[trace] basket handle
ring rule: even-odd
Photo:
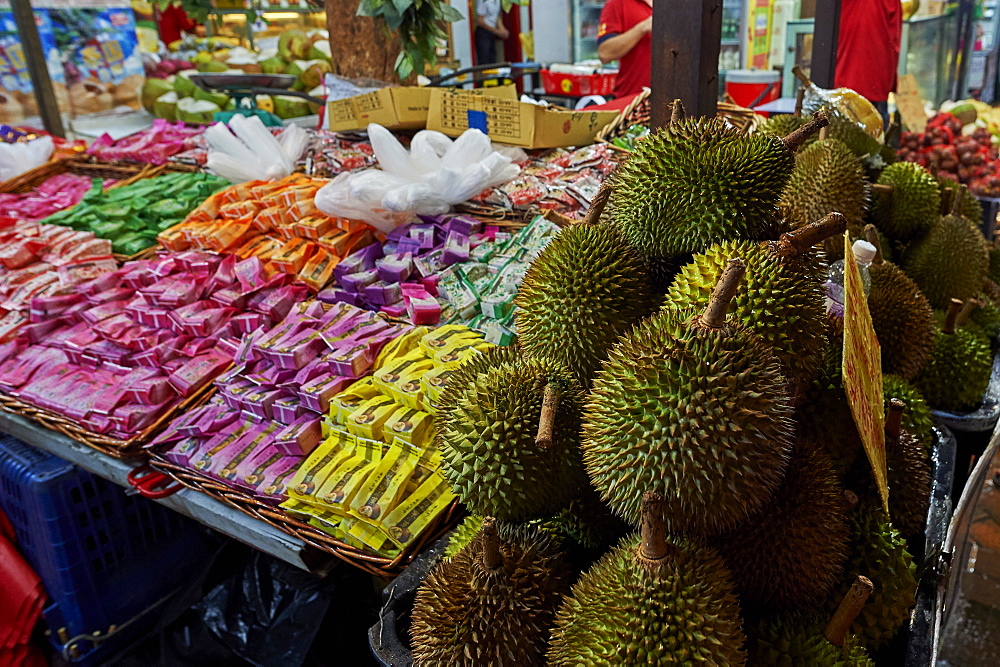
[[[144,464],[131,470],[127,476],[127,481],[142,497],[155,500],[165,498],[178,492],[184,487],[164,473],[154,469],[148,464]]]

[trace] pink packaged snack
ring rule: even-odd
[[[403,318],[407,313],[406,303],[404,301],[400,301],[394,304],[389,304],[381,306],[380,311],[393,318]]]
[[[329,371],[336,375],[352,378],[359,378],[368,371],[374,362],[374,356],[370,352],[367,342],[358,342],[352,341],[342,343],[339,347],[323,356],[322,360],[328,364]]]
[[[272,405],[272,413],[275,420],[284,424],[291,424],[308,412],[302,405],[298,397],[294,396],[284,396],[276,400]]]
[[[39,297],[33,298],[30,303],[30,314],[32,321],[41,321],[41,319],[57,316],[61,314],[68,308],[83,301],[84,295],[80,293],[65,294]]]
[[[176,394],[168,382],[166,377],[151,369],[141,369],[148,372],[144,374],[134,371],[124,378],[122,384],[125,394],[125,398],[132,403],[148,405],[154,405],[164,403]]]
[[[121,286],[95,293],[90,294],[86,297],[89,302],[95,305],[111,302],[129,301],[135,293],[135,290],[127,287]]]
[[[244,293],[248,293],[256,289],[262,288],[267,281],[267,275],[263,264],[258,256],[252,256],[239,262],[234,265],[234,275]]]
[[[225,481],[233,481],[236,476],[236,466],[262,448],[273,442],[274,435],[282,426],[275,422],[268,422],[263,424],[259,424],[213,456],[212,464],[204,472]]]
[[[211,467],[216,456],[221,452],[254,428],[258,426],[253,420],[243,417],[235,428],[218,433],[202,446],[198,446],[198,456],[190,456],[190,466],[198,470],[206,471]]]
[[[314,415],[302,417],[278,432],[275,436],[273,446],[286,454],[300,456],[305,456],[311,453],[319,444],[322,440],[321,420]]]
[[[257,387],[256,389],[246,392],[243,397],[243,410],[261,419],[273,419],[272,406],[275,401],[284,396],[283,391],[266,387]]]
[[[112,433],[127,439],[145,430],[151,426],[171,407],[175,404],[176,400],[171,400],[165,403],[157,405],[146,405],[126,404],[117,408],[110,417],[113,424]]]
[[[258,385],[242,377],[239,377],[231,381],[220,387],[220,395],[227,406],[235,410],[243,410],[244,404],[244,397],[250,392],[258,389]]]
[[[29,348],[12,360],[4,364],[4,368],[0,368],[0,385],[12,390],[19,388],[31,379],[38,372],[45,374],[53,369],[66,364],[68,360],[65,354],[61,351],[53,349],[36,347],[37,348]]]
[[[20,334],[23,337],[31,344],[38,344],[57,328],[63,324],[57,320],[49,320],[43,322],[26,324],[21,327]]]
[[[258,313],[243,313],[229,319],[229,328],[234,334],[241,335],[248,334],[263,326],[269,324],[270,320],[262,314]]]
[[[127,300],[107,302],[97,306],[93,306],[84,310],[80,311],[79,315],[82,320],[92,325],[101,320],[115,316],[123,312],[128,302]]]
[[[327,349],[327,345],[319,331],[304,329],[284,337],[269,350],[265,351],[266,357],[281,368],[298,370],[302,368],[309,362],[316,358],[319,354]]]
[[[189,340],[180,351],[182,355],[189,357],[194,357],[200,354],[211,351],[216,346],[216,340],[212,337],[208,337],[186,336]]]
[[[251,297],[248,307],[269,316],[273,320],[277,321],[283,319],[295,303],[304,299],[309,293],[308,288],[300,286],[287,286],[265,289]]]
[[[216,350],[199,355],[189,360],[169,375],[170,385],[182,396],[186,397],[196,392],[229,366],[232,362],[232,358]]]
[[[315,412],[324,414],[328,411],[330,399],[355,381],[354,377],[350,378],[331,375],[318,377],[299,387],[297,394],[303,406]]]

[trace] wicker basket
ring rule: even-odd
[[[122,440],[93,432],[64,416],[36,406],[5,394],[0,393],[0,409],[24,417],[114,458],[129,459],[145,459],[147,455],[142,446],[162,430],[168,422],[183,412],[194,409],[206,401],[213,392],[214,385],[210,384],[180,402],[143,431],[127,440]]]
[[[102,163],[87,158],[72,157],[52,160],[0,184],[0,193],[25,193],[40,185],[49,178],[64,173],[71,173],[90,178],[118,179],[112,188],[130,184],[140,179],[158,174],[160,168],[151,165]]]
[[[369,553],[347,544],[319,529],[293,517],[279,507],[272,506],[244,491],[230,487],[195,470],[175,464],[156,452],[151,451],[151,462],[154,467],[162,471],[185,487],[204,493],[254,518],[265,522],[287,534],[300,540],[313,549],[333,556],[372,575],[390,578],[398,574],[429,544],[455,526],[462,514],[457,500],[448,505],[407,548],[394,558],[384,557]]]

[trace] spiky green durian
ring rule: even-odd
[[[932,430],[934,422],[924,397],[910,382],[898,376],[889,374],[883,376],[884,411],[888,413],[889,403],[892,398],[897,398],[903,401],[906,406],[902,419],[902,426],[904,430],[918,438],[924,447],[924,451],[928,452],[932,443],[933,435]]]
[[[908,248],[902,267],[920,288],[934,308],[945,308],[952,297],[965,301],[978,293],[987,277],[989,262],[989,251],[986,242],[978,228],[964,217],[952,215],[942,217],[934,224],[925,237]]]
[[[546,523],[564,537],[586,549],[603,551],[623,536],[630,529],[619,517],[615,516],[601,500],[594,490],[588,487],[580,497],[570,502],[568,506],[549,519]]]
[[[781,199],[781,206],[792,227],[796,228],[813,222],[832,212],[842,213],[850,226],[862,225],[866,211],[869,193],[869,185],[865,178],[865,173],[857,157],[841,142],[835,139],[824,139],[816,142],[800,150],[796,157],[796,164]],[[842,256],[842,241],[839,245]]]
[[[937,219],[940,211],[941,201],[937,182],[922,166],[909,162],[898,162],[885,168],[878,180],[879,185],[892,185],[892,194],[876,195],[872,209],[873,217],[877,227],[891,239],[903,241],[923,236],[931,227]]]
[[[930,406],[943,410],[956,411],[971,410],[980,404],[989,383],[992,366],[992,357],[988,341],[979,334],[969,330],[955,327],[955,318],[961,305],[960,301],[954,299],[943,327],[936,337],[931,357],[914,382]]]
[[[970,192],[967,188],[963,187],[957,182],[953,180],[944,178],[937,178],[941,194],[946,190],[953,192],[952,196],[959,198],[955,203],[958,214],[966,218],[978,226],[980,223],[983,214],[981,205],[977,197]]]
[[[859,575],[866,577],[874,584],[874,590],[849,630],[870,650],[874,651],[890,640],[909,618],[909,612],[915,601],[916,586],[915,567],[905,541],[897,529],[893,527],[885,513],[877,503],[863,502],[858,506],[852,519],[852,556],[845,569],[845,576],[838,591],[830,600],[829,607],[832,611]]]
[[[724,322],[724,314],[742,275],[742,262],[733,259],[704,315],[666,310],[645,320],[617,345],[596,378],[585,408],[583,435],[584,462],[592,482],[615,513],[634,524],[639,518],[640,490],[651,489],[667,498],[667,523],[673,533],[710,534],[729,530],[761,508],[780,483],[791,447],[791,408],[784,378],[770,348],[740,326]]]
[[[801,248],[795,243],[798,238],[809,236],[813,239],[843,232],[844,218],[834,213],[825,219],[785,235],[778,242],[729,241],[713,246],[693,259],[675,279],[667,296],[665,307],[691,311],[708,304],[713,289],[729,259],[740,256],[747,268],[743,289],[736,294],[730,308],[730,318],[743,325],[771,346],[787,377],[795,380],[812,378],[818,372],[826,346],[826,311],[822,280],[825,274],[824,266],[809,244]],[[815,238],[811,233],[820,228]]]
[[[788,667],[799,666],[822,667],[874,667],[875,663],[870,658],[867,652],[855,636],[849,635],[841,646],[836,646],[828,641],[823,634],[825,623],[817,613],[787,612],[782,614],[765,618],[758,624],[756,641],[750,647],[748,664],[757,667]]]
[[[990,262],[989,263],[988,277],[995,285],[1000,279],[1000,245],[999,240],[995,240],[989,251]],[[995,292],[991,296],[996,303]]]
[[[572,573],[557,541],[545,532],[533,527],[497,525],[487,518],[482,530],[470,543],[451,558],[438,564],[417,591],[412,614],[411,635],[414,660],[417,664],[542,665],[555,611],[572,584]]]
[[[632,248],[625,244],[617,230],[609,225],[576,225],[561,231],[555,240],[532,262],[517,292],[517,331],[521,348],[529,355],[538,355],[562,362],[575,374],[582,387],[587,387],[613,344],[637,322],[655,309],[657,301],[652,294],[645,262]]]
[[[976,296],[977,306],[971,313],[971,321],[981,328],[984,335],[991,340],[996,340],[1000,335],[1000,310],[988,297],[985,293],[981,293]]]
[[[462,364],[441,397],[442,408],[436,416],[437,441],[441,450],[445,476],[462,502],[474,513],[507,521],[520,521],[532,517],[547,516],[562,509],[586,485],[578,445],[579,420],[584,393],[568,370],[560,363],[541,357],[526,357],[513,347],[496,347],[474,356]],[[543,399],[548,384],[556,388],[560,397],[555,415],[552,443],[544,447],[536,444]]]
[[[800,129],[796,136],[784,139],[761,133],[746,135],[722,120],[715,118],[699,118],[672,123],[641,142],[611,178],[615,225],[622,231],[624,238],[648,259],[656,261],[686,256],[728,239],[765,240],[775,238],[779,222],[777,203],[794,166],[794,150],[811,131],[818,130],[827,120],[815,120]]]
[[[810,441],[798,440],[782,486],[762,511],[732,532],[719,537],[714,543],[731,569],[744,607],[756,610],[771,609],[809,608],[822,602],[838,583],[847,557],[850,534],[844,497],[831,461],[823,449]]]
[[[484,517],[472,514],[466,517],[453,531],[442,556],[446,559],[451,558],[472,541],[472,540],[481,530]]]
[[[811,116],[797,116],[790,114],[773,114],[768,118],[761,121],[758,125],[756,131],[760,133],[769,134],[779,137],[783,137],[788,135],[807,124],[811,120]],[[812,135],[803,142],[802,147],[807,147],[812,145],[819,138],[815,135]]]
[[[869,268],[870,288],[868,299],[868,307],[881,350],[882,369],[884,373],[895,374],[911,380],[920,370],[929,358],[936,331],[931,305],[915,282],[899,268],[883,260],[879,252]],[[874,227],[869,227],[869,241],[874,234]]]
[[[642,540],[639,535],[628,538],[606,554],[580,578],[558,612],[547,657],[549,665],[589,665],[698,663],[724,665],[741,665],[745,663],[739,606],[729,572],[716,552],[698,541],[680,537],[664,538],[662,531],[654,538],[644,517]]]

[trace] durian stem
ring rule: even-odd
[[[481,556],[483,565],[488,569],[492,570],[498,568],[502,563],[502,558],[497,526],[495,518],[491,517],[484,517],[481,530],[482,534],[482,551]]]
[[[608,177],[603,182],[597,193],[591,203],[586,215],[581,224],[588,225],[592,225],[597,224],[610,198],[612,190],[610,182],[612,178]]]
[[[962,202],[966,195],[967,186],[963,184],[960,184],[958,190],[953,199],[951,210],[951,214],[957,216],[961,215],[961,208]],[[978,223],[980,221],[973,221]]]
[[[945,334],[953,334],[957,325],[957,317],[963,305],[961,300],[954,298],[950,300],[948,310],[941,331]]]
[[[672,105],[670,121],[670,125],[683,121],[686,117],[685,110],[682,101],[679,99],[675,99]]]
[[[859,498],[856,493],[848,489],[849,490],[844,490],[843,497],[846,508],[848,512],[853,511],[859,502]]]
[[[813,119],[801,127],[795,130],[785,137],[782,140],[788,150],[794,152],[810,137],[822,128],[829,124],[829,119],[827,114],[823,111],[818,111],[813,114]]]
[[[851,626],[873,590],[873,584],[868,578],[859,575],[855,580],[851,588],[838,607],[824,631],[824,637],[832,644],[839,647],[843,645]]]
[[[720,328],[724,325],[729,306],[738,289],[746,270],[744,262],[739,258],[732,258],[728,263],[719,279],[708,304],[700,319],[702,325],[711,328]]]
[[[801,66],[796,65],[792,70],[793,74],[799,81],[804,87],[810,87],[814,84],[805,73]]]
[[[950,189],[945,189],[940,196],[941,205],[940,210],[940,215],[947,215],[952,209],[952,204],[955,198],[954,195],[954,191]]]
[[[793,231],[782,234],[778,242],[777,251],[780,257],[785,258],[797,257],[806,253],[815,245],[844,232],[847,228],[846,218],[839,212],[831,212],[822,219],[803,226]]]
[[[805,92],[805,87],[798,87],[796,94],[796,100],[793,115],[796,118],[801,118]]]
[[[665,504],[664,497],[654,491],[646,491],[643,496],[641,508],[641,540],[639,555],[646,560],[657,561],[661,559],[667,554],[666,529],[664,520]]]
[[[536,440],[536,445],[543,450],[547,450],[552,446],[555,417],[561,396],[561,393],[556,385],[552,383],[548,383],[545,387],[542,403]]]
[[[885,426],[886,434],[895,441],[900,437],[902,417],[906,406],[905,402],[897,398],[892,398],[890,401],[888,414],[886,418]]]
[[[823,141],[829,138],[829,126],[824,126],[819,130],[818,135],[818,140]]]
[[[956,318],[955,325],[961,327],[966,323],[974,310],[977,306],[976,300],[971,298],[965,301]]]
[[[876,253],[871,262],[874,266],[883,263],[884,259],[882,254],[881,243],[875,226],[871,224],[867,224],[864,229],[864,233],[866,240],[874,246],[876,250]]]
[[[878,183],[870,185],[871,190],[876,193],[885,197],[892,197],[894,190],[894,186],[891,184],[879,184]]]

